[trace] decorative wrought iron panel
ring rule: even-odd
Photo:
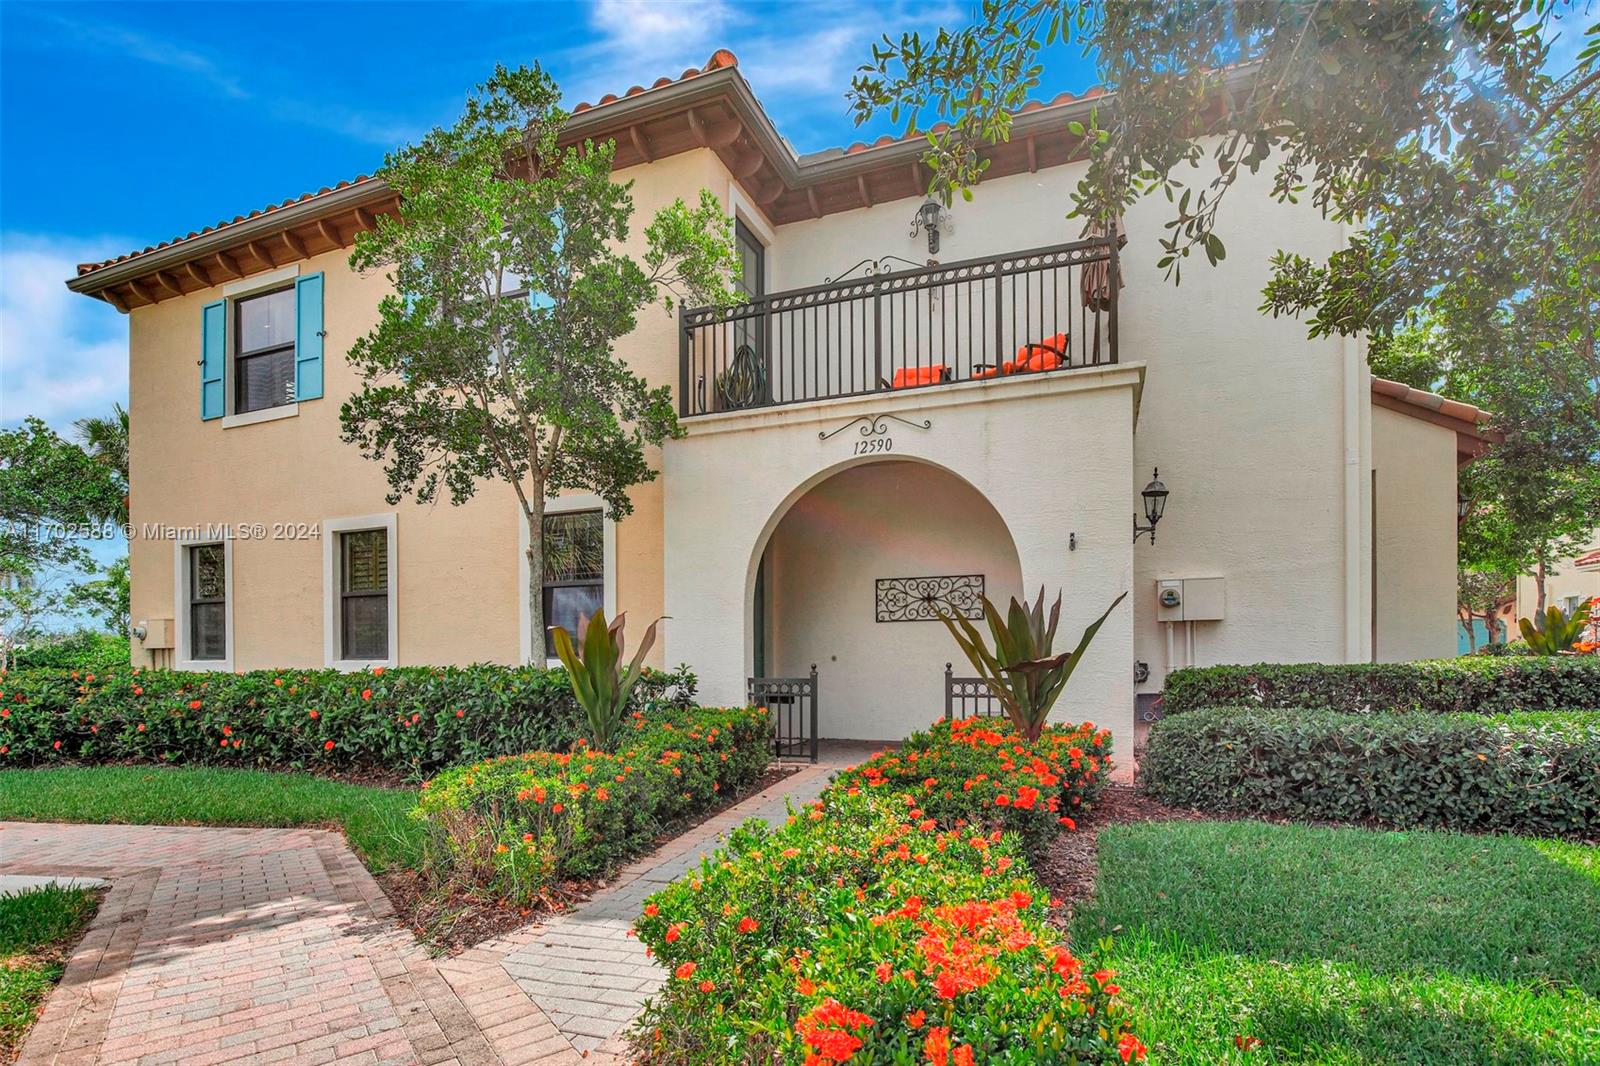
[[[896,622],[938,621],[940,612],[972,620],[982,620],[985,585],[984,574],[881,578],[876,580],[876,622]]]

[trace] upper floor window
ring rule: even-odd
[[[737,286],[747,297],[755,298],[765,294],[765,247],[742,221],[735,219],[735,245],[741,261],[741,276]]]
[[[235,303],[235,413],[246,413],[295,402],[296,322],[297,315],[295,289],[291,287],[242,298]]]

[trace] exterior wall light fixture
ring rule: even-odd
[[[1158,469],[1153,469],[1153,477],[1141,492],[1147,525],[1141,525],[1137,514],[1133,515],[1134,543],[1142,535],[1148,533],[1153,544],[1155,540],[1154,531],[1163,515],[1169,491],[1160,479]]]
[[[950,218],[948,213],[935,199],[928,199],[920,206],[912,222],[910,236],[914,239],[920,231],[926,231],[929,255],[938,254],[940,243],[940,228],[949,228]]]

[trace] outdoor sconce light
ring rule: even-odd
[[[1469,499],[1462,493],[1458,490],[1457,508],[1458,516],[1458,524],[1464,522],[1468,516],[1471,510],[1471,504]]]
[[[940,243],[940,228],[949,228],[949,214],[936,200],[930,199],[921,204],[911,225],[910,236],[914,239],[920,231],[925,230],[927,235],[928,251],[930,255],[938,254]]]
[[[1169,491],[1160,480],[1158,469],[1153,469],[1153,478],[1141,492],[1147,525],[1140,525],[1137,514],[1133,516],[1135,544],[1142,534],[1149,533],[1152,545],[1155,541],[1154,532],[1163,515],[1166,502]]]

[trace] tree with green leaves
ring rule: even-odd
[[[1175,283],[1186,260],[1197,251],[1214,263],[1227,254],[1218,211],[1243,173],[1269,170],[1276,199],[1308,202],[1352,233],[1325,261],[1279,252],[1261,310],[1306,317],[1310,335],[1364,335],[1377,372],[1490,409],[1507,441],[1462,474],[1473,515],[1462,527],[1461,562],[1474,570],[1541,574],[1565,547],[1594,525],[1600,498],[1600,199],[1600,24],[1573,26],[1579,7],[1554,0],[1388,0],[1372,4],[1313,0],[1124,0],[984,0],[970,25],[881,41],[853,83],[850,102],[859,121],[880,113],[928,127],[930,191],[948,201],[983,178],[982,147],[1007,137],[1013,114],[1038,83],[1051,49],[1076,47],[1093,57],[1110,98],[1071,131],[1081,136],[1086,172],[1063,211],[1102,231],[1139,198],[1161,195],[1170,203],[1157,261]],[[1551,70],[1553,40],[1583,35],[1572,62]]]
[[[928,126],[930,191],[948,201],[982,179],[982,147],[1008,137],[1012,115],[1039,83],[1050,49],[1077,48],[1094,59],[1109,102],[1076,127],[1088,168],[1065,212],[1105,228],[1142,196],[1163,195],[1171,204],[1158,262],[1175,282],[1187,257],[1198,251],[1214,262],[1226,253],[1217,213],[1242,174],[1268,168],[1277,200],[1308,200],[1328,217],[1354,227],[1346,245],[1321,263],[1280,254],[1265,309],[1310,315],[1312,332],[1388,336],[1445,286],[1487,316],[1498,299],[1526,289],[1592,312],[1600,282],[1594,263],[1596,197],[1600,194],[1600,131],[1595,120],[1600,87],[1600,24],[1585,29],[1588,41],[1568,70],[1547,71],[1555,34],[1576,32],[1573,4],[1542,0],[1387,0],[1375,4],[1318,0],[1128,0],[1110,5],[1082,0],[984,0],[971,23],[961,28],[883,39],[852,84],[850,103],[858,122],[885,112],[909,126]],[[1581,268],[1555,267],[1543,253],[1544,227],[1507,234],[1497,213],[1508,201],[1541,199],[1553,190],[1559,200],[1543,223],[1580,235],[1571,247]],[[1593,329],[1592,316],[1565,315],[1570,326]]]
[[[633,208],[629,185],[612,179],[613,143],[561,147],[558,139],[567,119],[555,82],[539,68],[497,69],[454,123],[389,156],[378,175],[401,196],[401,218],[385,217],[357,238],[351,264],[360,271],[384,270],[394,290],[381,301],[379,321],[348,353],[365,385],[341,407],[343,438],[383,465],[393,503],[408,495],[425,504],[445,494],[454,505],[464,503],[486,482],[501,482],[516,496],[528,529],[529,611],[535,641],[546,631],[542,607],[544,501],[566,489],[599,494],[613,520],[630,514],[629,486],[656,478],[644,451],[679,432],[668,386],[650,386],[613,350],[617,341],[633,331],[643,308],[684,298],[699,304],[731,304],[737,267],[729,218],[708,190],[692,208],[679,201],[659,212],[644,229],[642,256],[626,254]]]
[[[61,437],[38,418],[30,417],[18,428],[0,431],[0,669],[8,665],[17,643],[37,637],[46,619],[67,607],[62,587],[70,575],[91,569],[94,563],[83,541],[89,526],[99,524],[116,515],[124,495],[124,484],[103,464],[96,462],[82,447]]]
[[[84,417],[73,423],[79,440],[91,457],[111,471],[123,487],[124,492],[119,509],[113,516],[119,525],[128,524],[129,448],[129,418],[127,409],[120,403],[115,403],[109,416]]]
[[[1458,571],[1458,613],[1468,636],[1469,650],[1477,651],[1477,635],[1474,622],[1481,619],[1484,623],[1487,642],[1491,644],[1503,642],[1504,634],[1498,616],[1501,607],[1515,595],[1515,576],[1489,571],[1462,569]]]
[[[125,636],[129,633],[131,622],[131,607],[130,564],[127,555],[103,567],[96,567],[91,578],[64,590],[64,606],[71,610],[90,613],[108,633]]]

